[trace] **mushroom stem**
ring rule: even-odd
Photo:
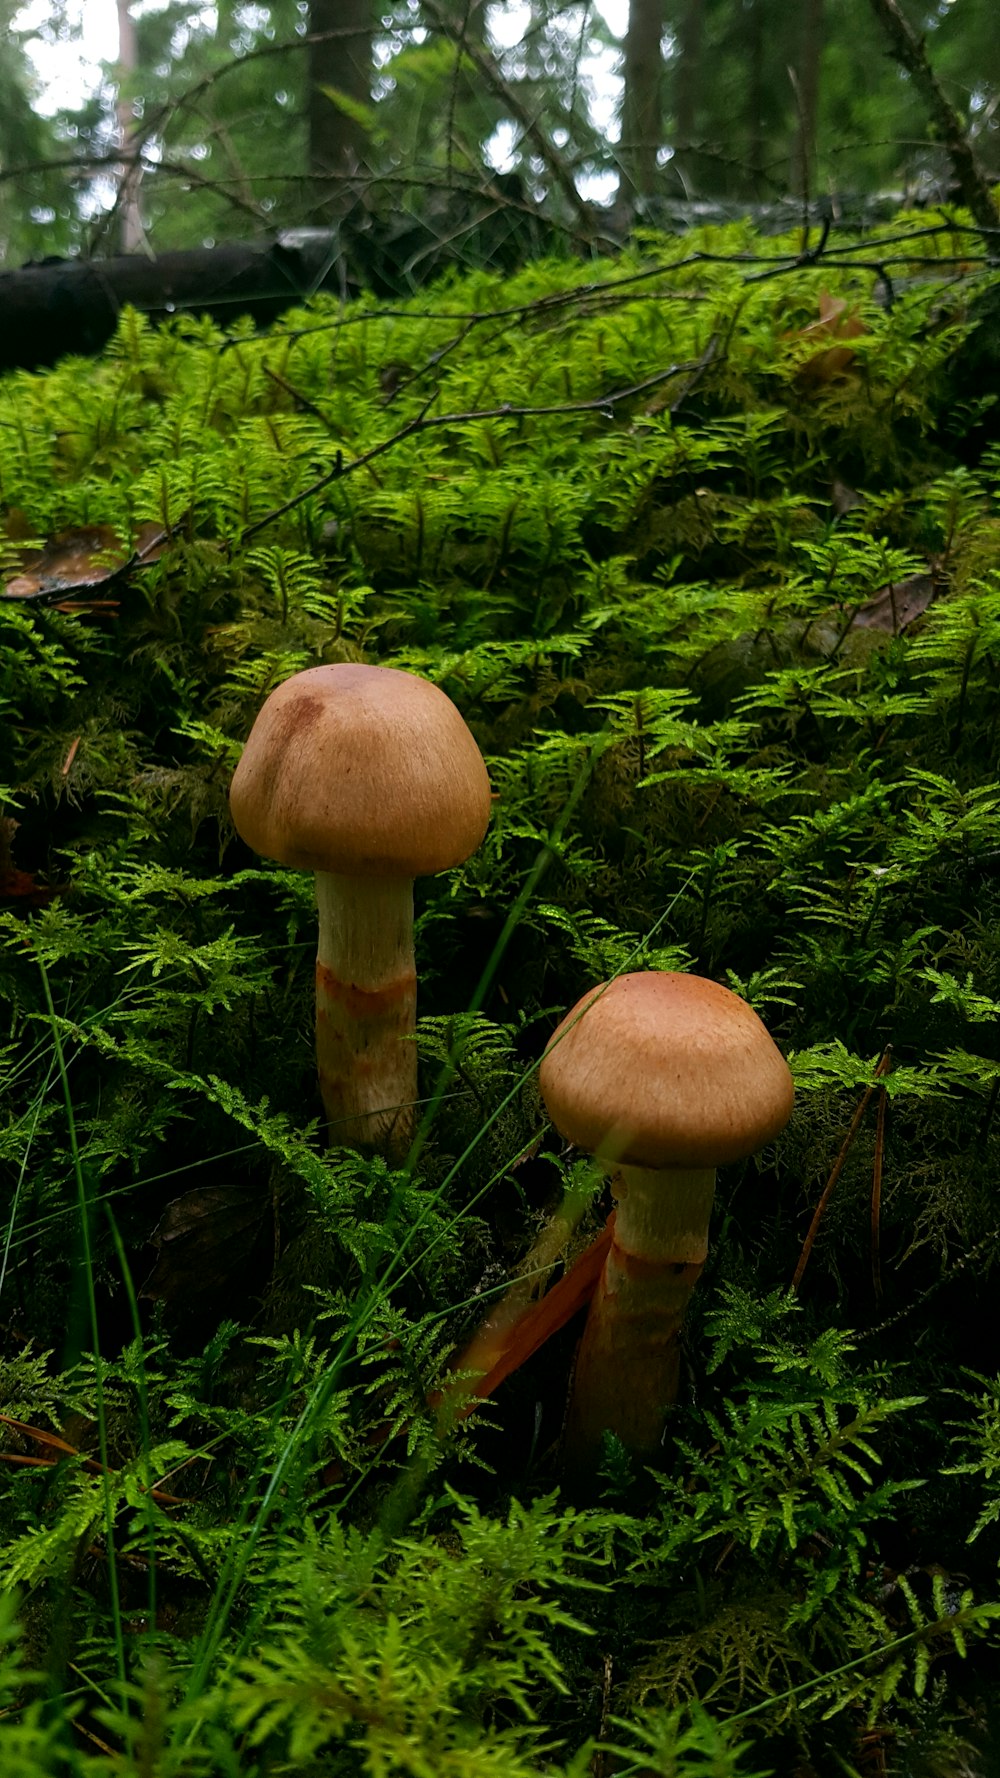
[[[613,1240],[589,1312],[577,1357],[566,1429],[567,1459],[591,1466],[605,1430],[613,1432],[631,1451],[650,1454],[660,1445],[669,1407],[678,1395],[680,1364],[679,1334],[688,1302],[708,1252],[708,1230],[716,1179],[715,1168],[648,1168],[630,1164],[620,1166],[611,1184],[617,1205]]]
[[[416,1006],[412,879],[350,877],[328,872],[316,872],[316,892],[319,915],[319,939],[316,972],[316,1042],[320,1087],[332,1141],[403,1157],[412,1140],[417,1093]]]

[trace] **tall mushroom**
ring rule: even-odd
[[[268,697],[256,720],[230,787],[230,807],[238,833],[256,851],[293,867],[315,871],[319,921],[316,994],[317,1059],[322,1097],[332,1140],[400,1156],[412,1140],[417,1082],[415,1031],[416,985],[413,934],[413,879],[460,864],[479,846],[491,812],[489,780],[478,746],[453,702],[433,683],[403,671],[358,663],[309,668],[284,682]]]
[[[566,1434],[567,1458],[592,1461],[604,1430],[613,1431],[632,1451],[650,1453],[660,1444],[668,1407],[679,1391],[679,1326],[706,1257],[717,1166],[747,1156],[777,1135],[792,1113],[793,1087],[788,1067],[759,1018],[736,994],[710,980],[686,974],[651,972],[624,975],[585,994],[554,1033],[540,1067],[540,1089],[549,1115],[562,1136],[595,1154],[610,1173],[617,1206],[613,1239],[587,1320],[577,1360]]]

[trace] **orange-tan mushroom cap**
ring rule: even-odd
[[[618,1163],[657,1168],[712,1168],[751,1154],[776,1136],[791,1115],[794,1092],[790,1069],[754,1010],[735,994],[709,979],[671,971],[626,974],[585,994],[555,1031],[540,1066],[540,1089],[549,1115],[560,1134],[576,1145]]]
[[[347,663],[311,668],[288,679],[269,696],[257,718],[232,781],[229,804],[238,833],[257,852],[294,867],[349,876],[410,877],[434,874],[465,860],[484,837],[490,811],[490,784],[479,748],[454,703],[433,683],[398,669]]]

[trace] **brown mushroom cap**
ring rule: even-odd
[[[417,877],[447,869],[467,858],[481,843],[490,815],[490,788],[485,765],[473,736],[452,701],[433,683],[401,670],[349,663],[316,667],[292,676],[271,694],[259,713],[230,787],[231,813],[239,835],[258,853],[295,867],[350,876]]]
[[[786,1063],[756,1013],[734,993],[710,980],[682,973],[647,972],[624,975],[584,995],[555,1031],[540,1067],[540,1088],[548,1113],[559,1132],[576,1145],[617,1162],[654,1168],[711,1168],[753,1153],[782,1130],[793,1108],[793,1083]]]

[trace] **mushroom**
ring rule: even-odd
[[[316,1039],[320,1087],[332,1140],[401,1157],[412,1139],[417,1091],[416,982],[413,936],[413,879],[452,867],[468,858],[484,837],[490,810],[490,785],[479,748],[455,705],[437,686],[408,672],[363,664],[336,664],[307,669],[284,682],[268,698],[256,719],[231,785],[230,806],[236,829],[251,848],[286,865],[315,871],[320,938],[316,969]]]
[[[680,1323],[706,1257],[717,1166],[751,1154],[778,1134],[792,1113],[793,1085],[787,1065],[758,1016],[736,994],[708,979],[672,971],[625,974],[583,996],[554,1033],[540,1065],[540,1089],[550,1119],[564,1138],[595,1154],[611,1174],[616,1210],[612,1243],[590,1308],[577,1359],[566,1432],[567,1459],[592,1462],[604,1431],[611,1431],[632,1451],[649,1454],[661,1443],[668,1407],[678,1394]]]

